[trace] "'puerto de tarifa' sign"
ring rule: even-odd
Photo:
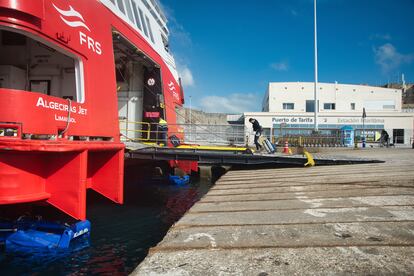
[[[324,116],[318,118],[318,124],[338,124],[345,125],[362,124],[362,117],[322,117]],[[292,117],[272,117],[272,123],[275,124],[314,124],[314,117],[300,117],[294,116]],[[384,124],[385,120],[381,118],[365,118],[365,124]]]
[[[305,123],[312,124],[313,124],[313,118],[309,117],[274,117],[273,116],[272,121],[274,124],[283,123],[288,123],[293,124],[298,123],[302,123],[307,124]]]

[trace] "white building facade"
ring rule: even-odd
[[[391,138],[391,143],[398,145],[411,145],[413,141],[414,113],[402,111],[402,91],[398,89],[393,89],[363,85],[353,85],[333,83],[319,83],[317,87],[318,91],[318,129],[321,135],[332,136],[337,136],[341,134],[341,128],[348,126],[352,127],[357,140],[365,134],[367,142],[373,142],[377,141],[382,130],[386,130]],[[263,127],[266,136],[276,137],[307,135],[311,134],[314,129],[314,82],[282,82],[280,83],[270,83],[263,99],[262,112],[244,113],[245,124],[250,130],[247,135],[251,135],[251,125],[247,120],[252,117],[256,118]],[[364,107],[366,111],[366,117],[363,121],[362,116]]]

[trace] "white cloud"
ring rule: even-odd
[[[186,49],[192,47],[192,40],[190,34],[185,30],[184,26],[179,23],[176,18],[174,14],[175,14],[174,10],[167,6],[160,4],[169,22],[168,23],[170,31],[170,40],[173,40],[174,44],[183,47]],[[192,72],[187,64],[189,64],[185,57],[180,57],[179,53],[174,53],[175,58],[176,62],[176,68],[181,79],[183,86],[187,87],[191,87],[195,85],[195,81]]]
[[[260,109],[261,96],[256,95],[251,93],[245,94],[239,93],[235,93],[227,96],[228,97],[218,96],[208,96],[201,98],[200,102],[200,106],[202,110],[207,112],[230,113],[241,113],[251,111],[256,111]]]
[[[377,33],[375,34],[371,34],[369,38],[371,40],[391,40],[391,35],[387,33],[388,34],[381,34]]]
[[[174,39],[175,43],[179,43],[183,46],[188,46],[186,47],[192,46],[192,41],[190,33],[185,30],[185,28],[174,19],[170,21],[174,23],[169,25],[171,26],[170,27],[171,37]]]
[[[174,39],[174,43],[176,44],[178,43],[183,46],[187,47],[192,46],[192,41],[190,33],[186,31],[183,25],[179,23],[175,16],[175,14],[174,10],[167,6],[160,4],[165,14],[168,19],[168,26],[170,30],[170,39]]]
[[[375,61],[381,68],[384,74],[389,73],[398,68],[403,64],[408,64],[414,61],[414,54],[403,54],[399,53],[395,47],[391,43],[387,43],[377,48],[373,49],[375,57]]]
[[[195,84],[192,72],[191,71],[188,67],[184,65],[185,66],[177,66],[178,70],[178,73],[181,78],[182,85],[186,87],[190,87],[195,85]]]
[[[277,71],[288,71],[289,67],[288,63],[286,62],[275,62],[277,63],[273,63],[269,66],[272,66],[270,67]]]

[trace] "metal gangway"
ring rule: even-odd
[[[173,136],[181,137],[180,142],[185,146],[178,146],[173,148],[165,147],[167,136],[165,130],[160,130],[157,124],[153,124],[145,122],[121,122],[121,134],[122,139],[127,145],[126,157],[132,159],[163,161],[179,160],[194,161],[205,164],[234,165],[271,165],[294,166],[303,166],[309,163],[309,156],[300,154],[286,155],[280,152],[272,154],[260,153],[254,153],[247,147],[249,134],[246,135],[246,131],[244,125],[197,125],[181,124],[169,125],[168,134],[168,139]],[[342,158],[324,158],[318,157],[313,159],[317,165],[329,165],[352,164],[382,162],[378,160],[356,159]],[[129,143],[142,146],[128,147]],[[132,123],[135,127],[131,128]]]

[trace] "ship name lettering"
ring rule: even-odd
[[[55,121],[62,121],[66,122],[68,121],[68,117],[64,116],[62,116],[55,114],[54,117],[55,117]],[[69,122],[72,123],[76,123],[76,122],[75,118],[70,118]]]
[[[41,107],[49,109],[57,110],[62,111],[67,111],[69,110],[69,106],[66,104],[50,101],[48,101],[44,99],[41,97],[39,97],[37,101],[36,107]],[[77,111],[76,107],[75,106],[71,106],[71,112],[76,113]]]

